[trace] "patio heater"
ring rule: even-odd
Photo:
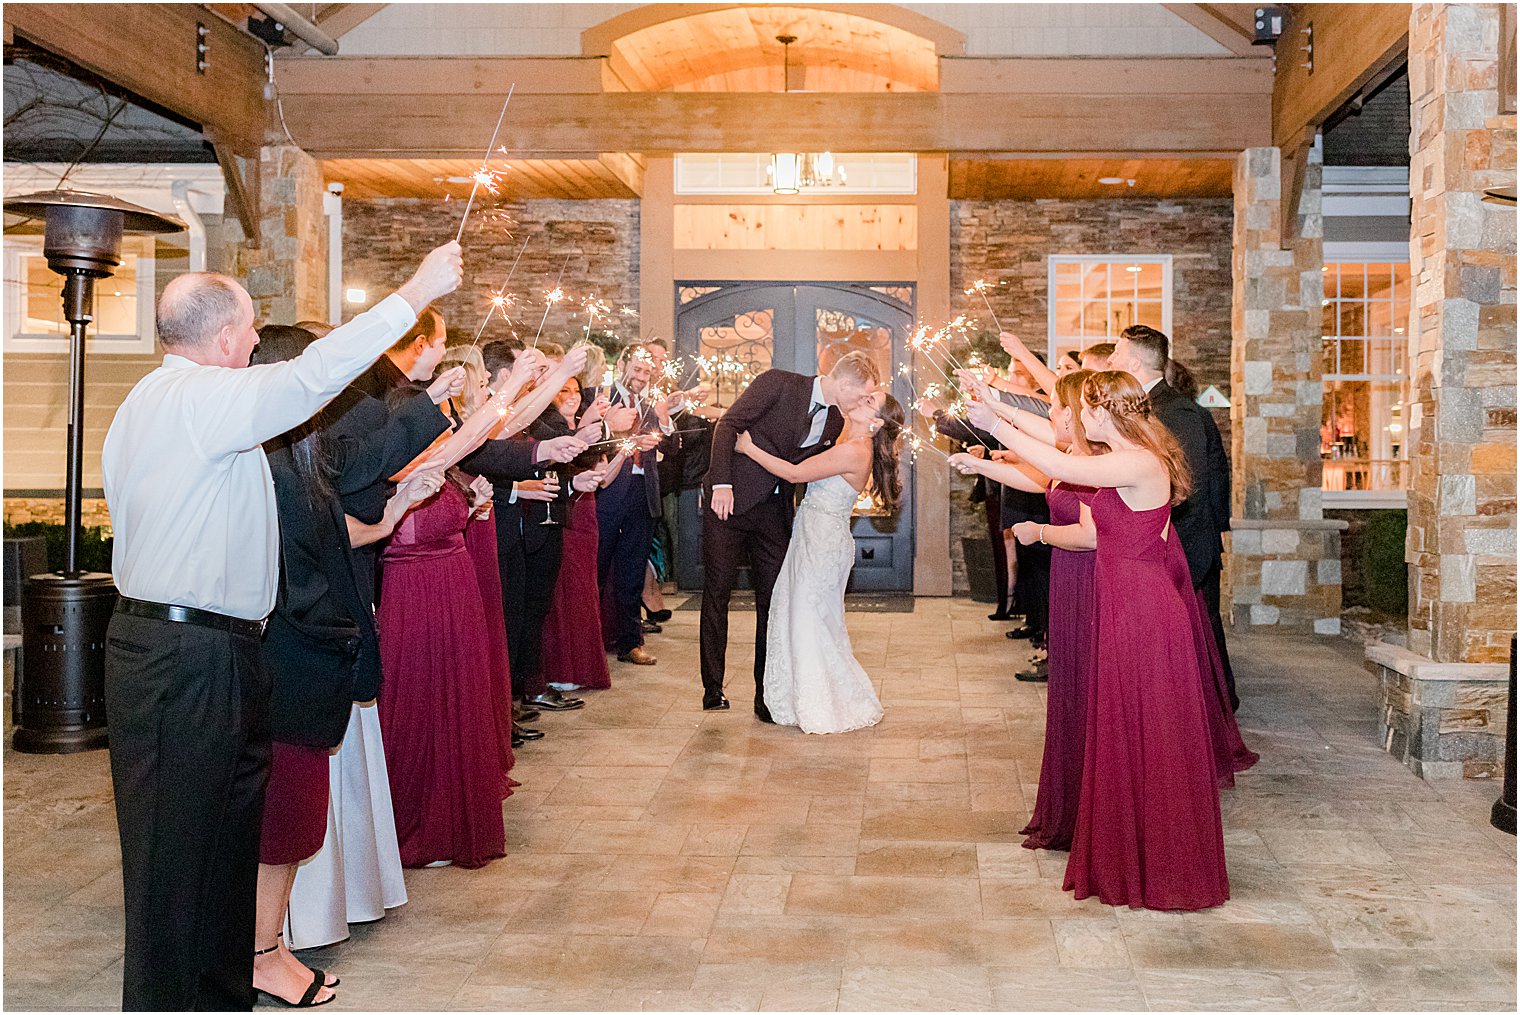
[[[117,597],[111,574],[83,571],[80,567],[84,379],[86,330],[94,315],[96,280],[112,277],[119,264],[123,233],[152,234],[182,231],[183,225],[175,219],[106,195],[55,189],[5,200],[5,212],[44,222],[44,255],[51,271],[63,276],[63,315],[70,325],[70,360],[66,450],[65,553],[63,570],[26,577],[22,592],[22,659],[13,701],[16,751],[61,754],[101,748],[108,742],[104,706],[104,666],[106,631]]]

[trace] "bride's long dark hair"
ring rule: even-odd
[[[904,424],[904,411],[900,403],[889,393],[876,414],[882,423],[872,437],[871,485],[884,510],[889,514],[895,514],[900,507],[902,492],[900,465]]]

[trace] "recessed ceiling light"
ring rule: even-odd
[[[1126,182],[1125,178],[1119,177],[1102,177],[1097,180],[1098,183],[1104,185],[1118,185]]]

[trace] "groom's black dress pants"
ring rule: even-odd
[[[254,999],[252,980],[256,883],[263,803],[270,762],[270,683],[257,638],[196,626],[117,613],[108,625],[105,698],[110,730],[110,759],[122,856],[125,911],[125,946],[122,1007],[128,1011],[250,1010]]]
[[[702,544],[704,575],[700,638],[702,679],[705,695],[712,696],[722,691],[725,673],[730,599],[742,559],[747,555],[756,600],[755,705],[764,705],[763,687],[766,653],[767,623],[772,592],[790,543],[790,521],[787,503],[781,494],[773,494],[752,509],[723,521],[706,508],[703,512]]]

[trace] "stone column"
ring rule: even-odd
[[[1233,494],[1229,581],[1235,622],[1324,634],[1339,633],[1341,598],[1339,533],[1346,523],[1323,519],[1319,446],[1322,399],[1321,338],[1323,244],[1319,153],[1311,153],[1297,210],[1283,208],[1281,157],[1278,148],[1254,148],[1238,156],[1234,176],[1234,198],[1231,405]],[[1284,226],[1295,214],[1297,229],[1290,232]]]
[[[254,302],[256,319],[268,323],[292,324],[302,320],[327,320],[327,228],[323,207],[324,184],[318,162],[296,146],[268,144],[260,152],[260,242],[257,248],[242,248],[237,265]]]
[[[1411,408],[1412,468],[1406,560],[1410,567],[1409,649],[1440,663],[1506,661],[1515,624],[1516,416],[1516,222],[1514,210],[1481,202],[1484,189],[1516,185],[1516,116],[1499,114],[1498,71],[1500,4],[1414,4],[1410,32],[1412,232],[1410,261],[1414,295]]]

